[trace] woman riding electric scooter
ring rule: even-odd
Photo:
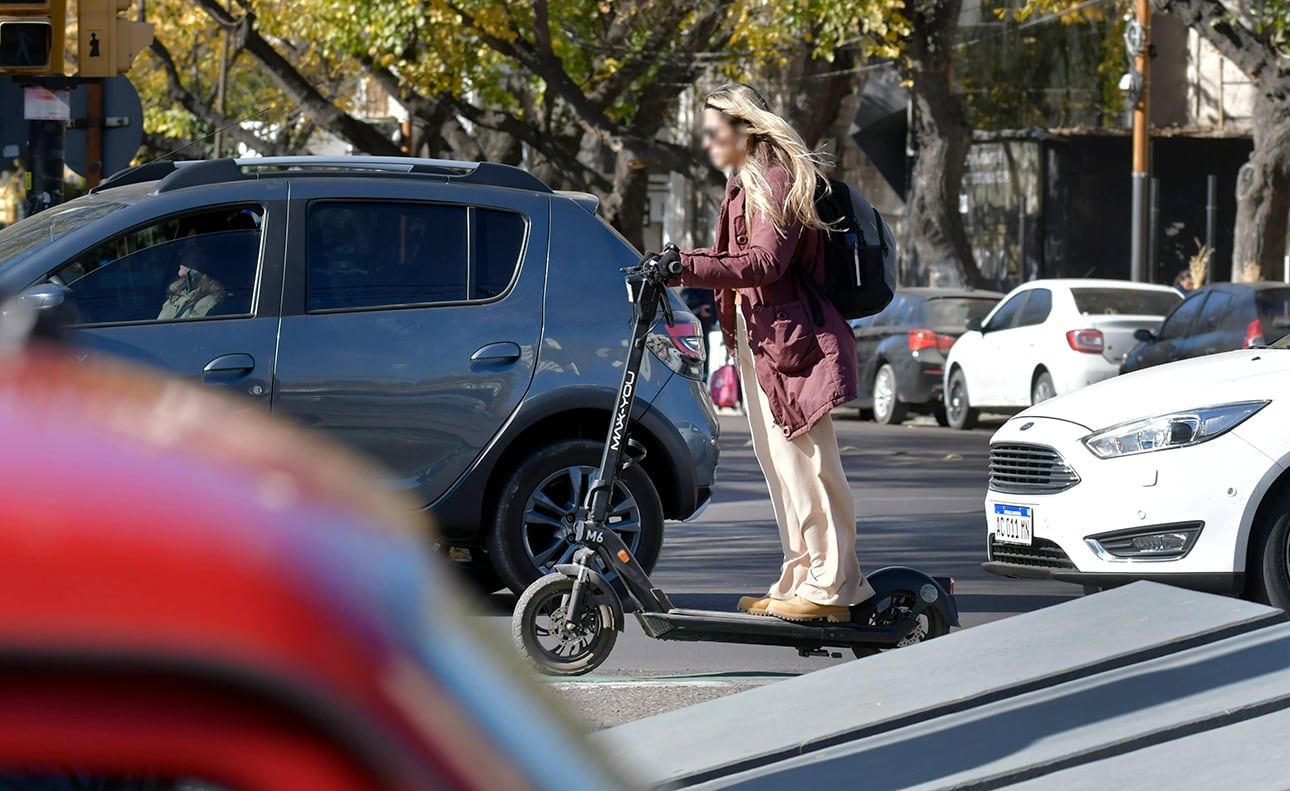
[[[708,96],[703,116],[703,144],[716,168],[731,172],[720,212],[715,247],[680,252],[681,284],[715,289],[721,325],[728,348],[736,349],[755,455],[766,478],[783,549],[782,572],[764,596],[743,596],[737,605],[741,611],[797,621],[820,619],[839,623],[850,619],[850,608],[875,594],[861,573],[855,551],[855,510],[829,411],[857,397],[857,368],[854,336],[846,320],[825,300],[818,300],[825,322],[817,327],[809,310],[806,277],[823,281],[823,225],[815,209],[816,186],[821,175],[820,160],[786,121],[771,111],[765,99],[751,87],[739,83],[722,86]]]
[[[715,248],[681,252],[672,245],[627,271],[636,316],[624,373],[601,465],[575,518],[575,559],[533,583],[519,599],[512,622],[516,646],[543,672],[569,676],[588,672],[604,660],[624,625],[623,591],[634,602],[637,618],[648,635],[663,640],[769,644],[795,647],[803,655],[828,655],[827,646],[849,647],[859,656],[941,635],[958,622],[952,582],[903,567],[882,568],[866,580],[855,555],[855,510],[829,414],[831,409],[856,397],[855,340],[845,319],[825,300],[816,300],[825,317],[818,327],[804,290],[822,275],[823,227],[813,203],[820,170],[818,159],[752,88],[735,83],[710,94],[704,114],[704,145],[717,167],[734,170],[723,200]],[[607,522],[609,497],[619,470],[640,460],[627,454],[637,375],[647,335],[660,309],[671,324],[668,283],[717,289],[718,312],[728,348],[736,349],[756,455],[767,480],[785,555],[780,576],[764,596],[745,596],[737,603],[741,613],[679,609],[651,581]]]

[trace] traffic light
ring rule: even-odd
[[[118,15],[130,8],[131,0],[78,0],[78,75],[82,77],[111,77],[128,72],[136,56],[152,43],[154,30],[153,24],[123,19]]]
[[[41,75],[62,73],[66,0],[0,0],[0,73]]]

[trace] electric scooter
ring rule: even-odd
[[[636,266],[623,270],[634,309],[634,322],[624,371],[600,465],[575,516],[575,541],[579,546],[570,561],[532,583],[519,598],[512,618],[512,632],[517,648],[541,673],[569,677],[590,672],[607,658],[625,624],[623,593],[634,605],[635,616],[648,636],[663,640],[720,642],[794,647],[801,656],[842,656],[829,648],[850,648],[857,658],[941,636],[959,623],[952,578],[935,578],[907,567],[886,567],[867,576],[877,595],[853,607],[849,623],[789,622],[772,616],[678,608],[651,581],[607,519],[618,473],[642,461],[644,448],[630,440],[630,421],[636,393],[636,382],[649,332],[660,310],[669,327],[674,323],[665,283],[681,274],[679,261],[665,270],[658,255],[649,255]]]

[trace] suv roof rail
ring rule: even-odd
[[[405,157],[329,156],[299,156],[181,161],[158,160],[118,172],[94,188],[93,192],[132,184],[160,181],[155,191],[162,193],[195,186],[255,179],[266,173],[342,171],[423,176],[446,182],[457,182],[550,193],[550,187],[529,172],[514,166],[488,162],[471,162]]]

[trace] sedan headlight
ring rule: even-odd
[[[1237,426],[1267,405],[1268,401],[1234,403],[1183,411],[1141,419],[1113,426],[1085,437],[1082,443],[1099,458],[1112,458],[1192,445],[1213,439]]]

